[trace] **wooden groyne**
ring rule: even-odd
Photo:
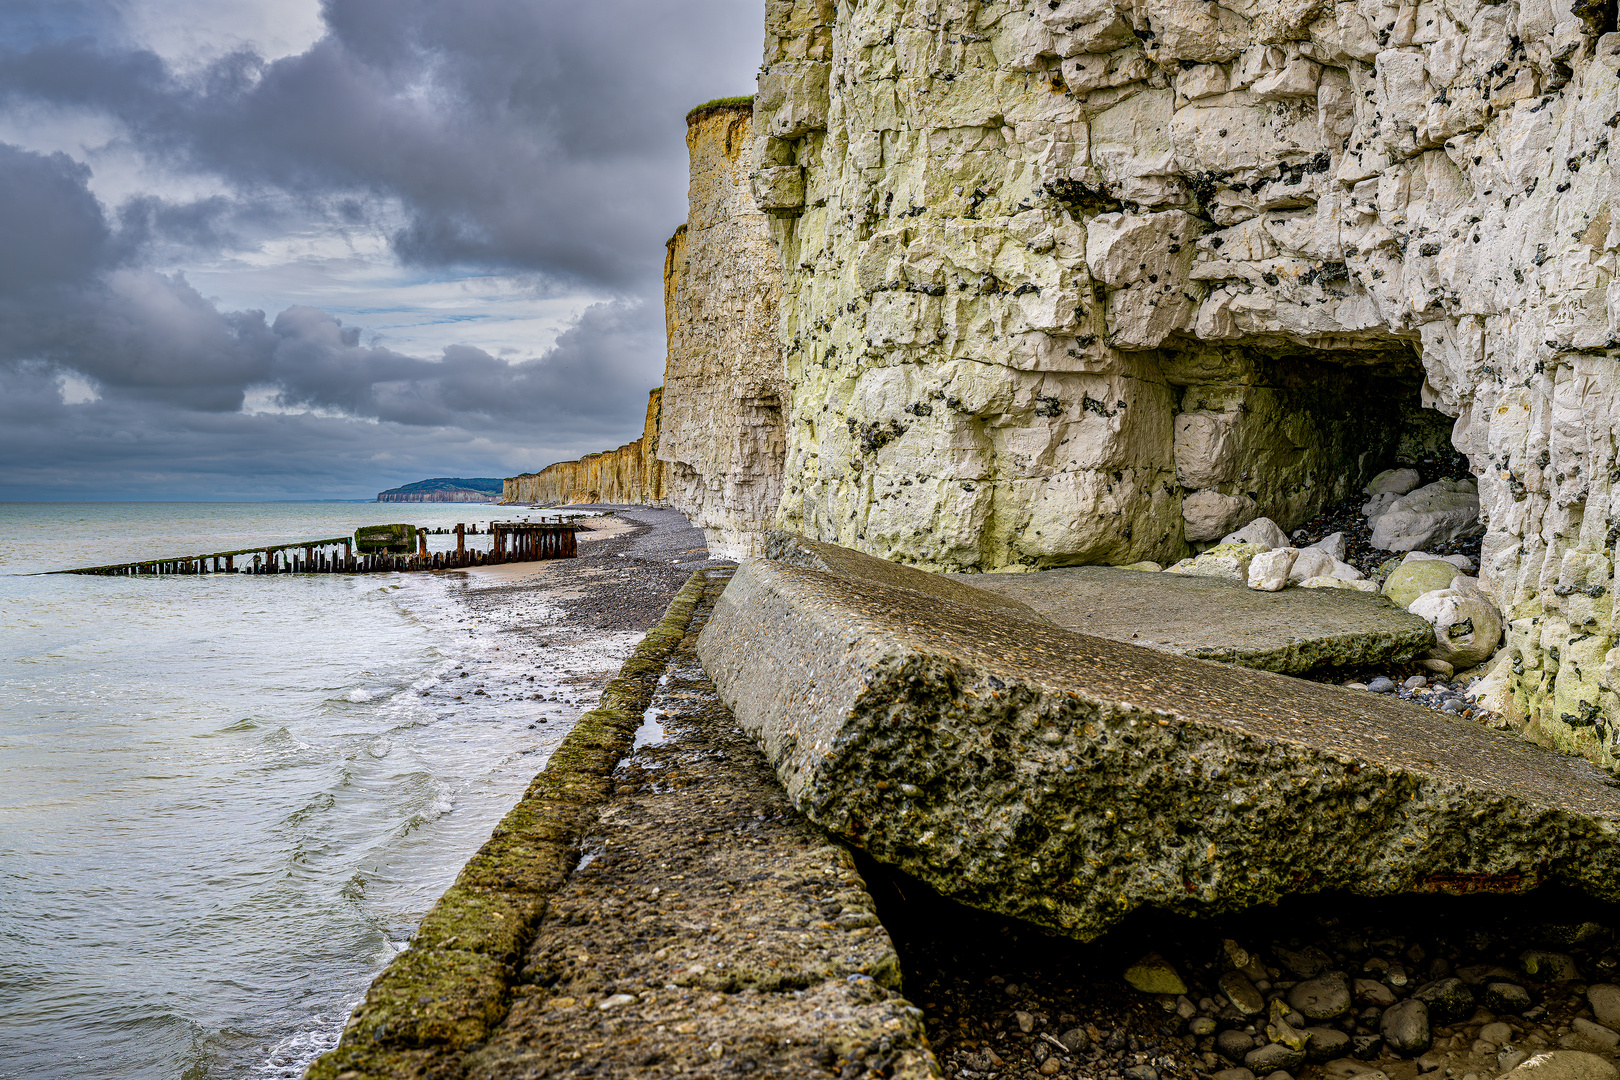
[[[428,529],[415,529],[416,551],[400,551],[397,544],[386,550],[365,551],[363,538],[358,546],[356,536],[297,541],[254,548],[52,571],[47,573],[111,576],[159,575],[409,572],[447,570],[507,563],[577,557],[577,526],[571,523],[491,522],[487,531],[492,538],[490,549],[467,549],[465,525],[455,526],[456,546],[454,551],[428,552],[427,544]]]

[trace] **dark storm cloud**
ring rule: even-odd
[[[610,0],[587,4],[517,0],[329,0],[324,10],[330,33],[304,53],[268,63],[249,53],[232,53],[195,72],[179,75],[155,55],[84,37],[52,42],[0,55],[0,101],[34,101],[88,108],[118,120],[138,146],[166,159],[225,179],[245,190],[270,187],[317,196],[348,190],[398,198],[409,219],[393,240],[402,258],[429,265],[467,263],[524,269],[593,284],[625,288],[657,268],[661,240],[684,218],[684,111],[705,96],[746,91],[761,33],[758,3],[726,0],[681,4]]]
[[[227,194],[188,201],[149,191],[106,209],[90,193],[88,168],[66,156],[0,145],[0,495],[350,494],[430,474],[515,472],[634,438],[664,350],[659,272],[665,236],[685,217],[685,110],[707,97],[748,91],[760,44],[759,0],[708,0],[686,4],[512,0],[327,0],[325,36],[303,53],[270,62],[241,51],[183,71],[122,40],[114,5],[21,0],[0,17],[0,107],[62,107],[113,122],[122,142],[165,170],[212,178]],[[404,214],[392,247],[409,264],[510,274],[604,295],[542,354],[513,362],[461,345],[428,359],[362,343],[360,331],[317,309],[222,311],[182,277],[151,270],[152,253],[229,252],[291,198],[317,216],[348,226]],[[535,353],[521,340],[501,352]]]
[[[131,265],[131,246],[110,225],[86,187],[87,171],[61,154],[46,156],[0,144],[0,268],[0,417],[6,425],[0,451],[8,473],[0,492],[29,492],[29,457],[44,455],[39,475],[77,475],[103,454],[102,469],[138,470],[139,483],[168,483],[161,458],[243,467],[311,478],[299,465],[312,431],[324,449],[323,470],[334,468],[330,454],[423,446],[421,429],[435,429],[434,444],[445,448],[498,438],[508,446],[556,446],[554,461],[623,437],[640,421],[648,359],[661,354],[661,316],[655,307],[629,300],[594,304],[540,357],[508,363],[472,347],[454,346],[432,361],[360,344],[359,331],[312,307],[293,307],[269,321],[261,311],[221,312],[183,280]],[[238,410],[256,389],[274,406],[326,414],[315,418],[243,417]],[[64,405],[60,388],[63,377],[84,379],[101,398],[93,403]],[[203,448],[210,437],[240,452]]]

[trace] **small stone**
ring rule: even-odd
[[[1125,1068],[1122,1075],[1127,1080],[1159,1080],[1159,1074],[1156,1069],[1146,1065],[1138,1065]]]
[[[1505,1074],[1502,1080],[1618,1080],[1620,1073],[1611,1063],[1596,1055],[1578,1051],[1561,1050],[1534,1054]]]
[[[1020,1031],[1027,1034],[1033,1031],[1034,1025],[1034,1017],[1028,1012],[1019,1010],[1013,1013],[1013,1017]]]
[[[1473,992],[1457,977],[1450,977],[1431,982],[1417,988],[1413,993],[1413,998],[1424,1002],[1427,1007],[1431,1021],[1442,1025],[1457,1022],[1471,1013],[1475,1005]]]
[[[1213,1034],[1217,1027],[1216,1021],[1210,1017],[1196,1017],[1189,1022],[1189,1033],[1196,1037],[1203,1037]]]
[[[1313,1062],[1322,1063],[1344,1056],[1351,1049],[1351,1035],[1334,1028],[1322,1027],[1311,1027],[1305,1030],[1310,1037],[1305,1049],[1308,1059]]]
[[[1567,982],[1579,979],[1579,973],[1573,958],[1567,954],[1545,950],[1531,949],[1522,953],[1520,957],[1520,967],[1526,974],[1542,982]]]
[[[1402,688],[1409,691],[1424,687],[1428,681],[1426,677],[1420,674],[1409,676],[1402,684]]]
[[[1455,670],[1449,662],[1432,657],[1420,659],[1420,663],[1425,669],[1435,673],[1445,680],[1451,678]]]
[[[1604,1049],[1612,1050],[1620,1045],[1620,1034],[1610,1028],[1578,1016],[1572,1022],[1573,1030],[1586,1041]]]
[[[1247,583],[1250,589],[1274,592],[1283,589],[1287,584],[1297,553],[1294,549],[1284,547],[1257,554],[1249,564]]]
[[[633,1002],[637,999],[633,995],[625,994],[614,994],[602,1000],[597,1006],[598,1010],[608,1011]]]
[[[1309,546],[1307,550],[1316,550],[1325,552],[1333,559],[1340,562],[1344,561],[1346,557],[1346,546],[1343,532],[1336,532]]]
[[[1055,1075],[1062,1070],[1062,1063],[1059,1058],[1054,1056],[1041,1063],[1037,1070],[1041,1075],[1050,1076]]]
[[[1387,1045],[1397,1053],[1407,1056],[1414,1056],[1427,1051],[1432,1042],[1427,1006],[1421,1000],[1409,999],[1385,1010],[1380,1020],[1380,1033]]]
[[[1282,1043],[1272,1043],[1254,1049],[1245,1055],[1244,1065],[1258,1076],[1264,1076],[1282,1070],[1292,1070],[1304,1063],[1305,1057],[1304,1053]]]
[[[1357,1059],[1365,1061],[1374,1059],[1379,1056],[1382,1039],[1379,1035],[1353,1035],[1352,1040],[1352,1055]]]
[[[1089,1042],[1088,1036],[1084,1029],[1078,1028],[1073,1028],[1060,1035],[1059,1040],[1070,1053],[1077,1053],[1085,1050]]]
[[[1588,986],[1586,997],[1599,1023],[1612,1028],[1620,1029],[1620,986],[1604,983]]]
[[[1355,979],[1353,985],[1353,992],[1356,1003],[1365,1006],[1371,1006],[1382,1009],[1394,1004],[1396,1000],[1394,993],[1380,981],[1368,979]]]
[[[1217,985],[1236,1009],[1248,1016],[1257,1015],[1264,1011],[1266,1005],[1264,997],[1249,979],[1241,972],[1232,971],[1224,974],[1218,979]]]
[[[1230,1029],[1220,1033],[1216,1038],[1216,1050],[1224,1057],[1233,1062],[1241,1062],[1247,1053],[1254,1049],[1254,1040],[1247,1034],[1237,1029]]]
[[[1243,543],[1255,544],[1265,549],[1275,549],[1288,547],[1288,537],[1270,518],[1261,517],[1255,519],[1236,531],[1221,538],[1220,544]]]
[[[1198,1008],[1192,1001],[1184,996],[1180,996],[1175,1003],[1175,1012],[1182,1020],[1189,1020],[1198,1015]]]
[[[1484,999],[1486,1006],[1496,1011],[1504,1012],[1521,1013],[1532,1006],[1532,1000],[1527,990],[1523,987],[1513,983],[1501,982],[1490,982],[1485,985]]]
[[[1185,995],[1187,987],[1174,967],[1157,953],[1150,953],[1139,960],[1124,972],[1124,981],[1134,988],[1144,993],[1156,994]]]
[[[1380,694],[1390,694],[1395,692],[1396,687],[1392,680],[1383,676],[1377,676],[1368,683],[1368,689],[1372,692]]]
[[[1244,969],[1250,964],[1252,959],[1251,954],[1233,939],[1223,939],[1222,949],[1231,967],[1235,969]]]
[[[1499,1021],[1486,1024],[1479,1030],[1479,1038],[1498,1047],[1508,1044],[1513,1038],[1512,1028],[1507,1024]]]
[[[1278,961],[1291,972],[1303,979],[1311,979],[1328,970],[1333,964],[1332,958],[1316,946],[1309,946],[1297,950],[1284,947],[1275,947],[1273,951]]]
[[[1351,987],[1349,977],[1341,972],[1333,972],[1295,984],[1287,993],[1288,1004],[1305,1017],[1312,1020],[1331,1019],[1341,1015],[1350,1009],[1352,1002]]]

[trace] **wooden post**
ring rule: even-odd
[[[466,551],[465,544],[466,531],[464,523],[458,523],[455,527],[455,532],[457,540],[456,549],[456,565],[464,565]]]

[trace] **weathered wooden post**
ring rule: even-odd
[[[457,540],[456,553],[456,566],[465,565],[466,551],[465,542],[466,532],[464,523],[458,523],[455,527],[455,532]]]
[[[418,537],[418,554],[425,564],[428,556],[428,552],[427,529],[419,527],[417,531]]]

